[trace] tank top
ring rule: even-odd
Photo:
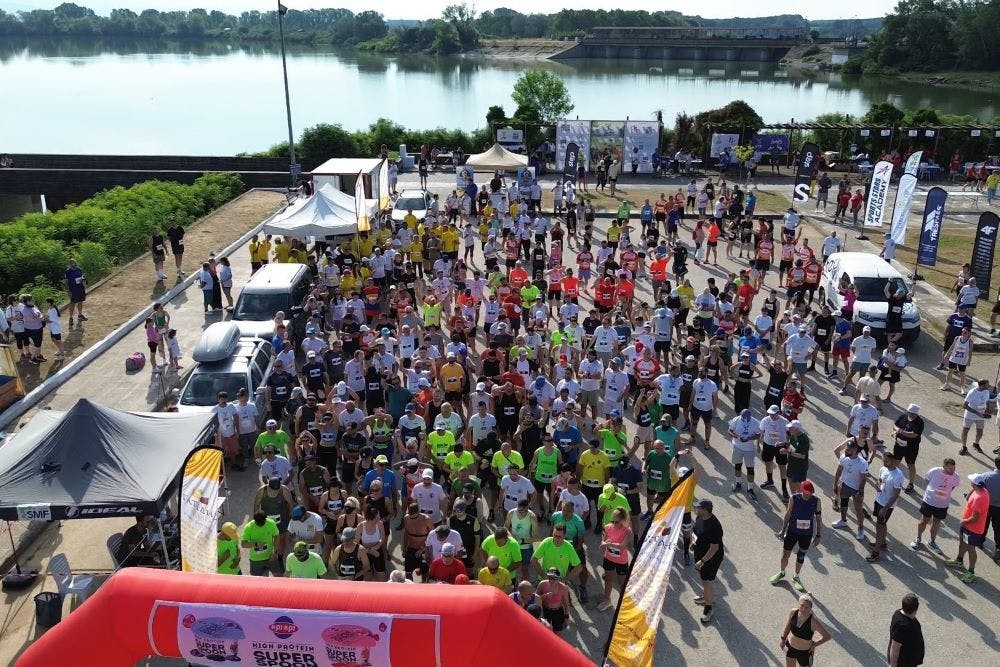
[[[531,517],[530,513],[521,518],[516,511],[511,516],[511,532],[521,545],[530,545],[532,542],[531,527]]]
[[[652,427],[652,417],[648,408],[644,406],[638,413],[636,418],[638,426],[643,427]]]
[[[536,481],[548,483],[555,479],[558,472],[557,467],[557,463],[559,452],[554,446],[550,454],[546,454],[544,448],[537,450],[537,456],[535,477]]]
[[[604,527],[605,536],[608,541],[616,543],[608,546],[605,551],[604,558],[612,563],[619,564],[627,564],[628,560],[628,553],[624,546],[628,528],[625,524],[618,526],[612,523]]]
[[[811,611],[800,625],[797,621],[797,612],[792,612],[790,627],[790,631],[793,636],[806,641],[812,641],[813,633],[811,622],[812,613]]]
[[[381,522],[376,522],[374,532],[370,533],[365,530],[363,526],[359,532],[361,545],[366,548],[377,546],[381,545],[382,535],[382,526]]]
[[[374,498],[371,496],[366,497],[366,505],[374,508],[379,518],[383,520],[388,517],[387,497],[383,495],[378,498]]]
[[[964,341],[960,338],[955,338],[953,345],[953,350],[949,358],[950,362],[961,365],[966,365],[969,361],[969,352],[972,341],[971,336],[968,341]]]
[[[807,501],[801,493],[793,495],[793,509],[787,531],[797,534],[811,534],[813,530],[813,522],[819,499],[814,493]]]
[[[737,369],[737,375],[736,382],[745,383],[749,384],[752,380],[754,369],[752,365],[741,363]]]
[[[280,526],[287,521],[290,513],[290,508],[286,502],[283,493],[279,491],[276,496],[271,496],[265,491],[262,496],[259,508]]]
[[[717,360],[713,362],[710,357],[706,362],[706,373],[707,377],[715,381],[719,379],[719,361]]]
[[[506,420],[511,421],[515,420],[520,402],[515,393],[510,394],[501,393],[498,403],[499,407],[497,416],[498,420]]]
[[[343,545],[340,548],[340,556],[338,564],[338,576],[343,579],[355,579],[362,573],[362,565],[358,552],[360,547],[354,544],[354,549],[349,553]]]
[[[326,502],[326,510],[337,515],[338,515],[342,512],[344,503],[343,492],[341,490],[341,495],[328,495],[328,498]]]
[[[558,583],[551,583],[547,580],[539,583],[537,591],[541,594],[549,593],[547,597],[543,598],[545,607],[553,609],[563,608],[564,604],[563,598],[565,589]]]
[[[300,417],[297,423],[299,431],[311,430],[316,428],[316,417],[317,411],[315,408],[311,408],[306,404],[301,407]]]
[[[300,474],[303,483],[310,494],[316,496],[321,495],[326,487],[324,477],[325,469],[317,465],[311,470],[307,467],[303,468]]]

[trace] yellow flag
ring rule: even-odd
[[[217,520],[223,499],[219,496],[223,454],[222,450],[215,447],[208,446],[195,449],[189,456],[185,464],[180,496],[179,516],[180,520],[181,570],[213,574],[217,571]]]
[[[656,512],[636,557],[624,590],[605,659],[605,667],[650,667],[653,663],[659,618],[666,596],[672,564],[680,537],[683,514],[691,509],[695,486],[694,476],[690,473],[673,488],[670,495]]]
[[[358,224],[358,231],[370,231],[371,225],[368,214],[365,198],[365,192],[363,178],[363,173],[359,171],[357,177],[354,198],[355,196],[355,205]]]

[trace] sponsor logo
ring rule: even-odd
[[[941,218],[943,217],[943,206],[939,206],[934,209],[925,217],[924,226],[928,241],[932,242],[936,241],[940,233]]]
[[[67,506],[65,510],[65,516],[70,519],[75,518],[79,515],[79,508],[75,506]]]
[[[981,236],[985,237],[989,237],[993,235],[997,228],[994,226],[990,226],[988,225],[981,228]]]
[[[809,183],[801,183],[795,185],[793,197],[794,201],[809,201],[809,192],[810,188]]]
[[[289,616],[279,616],[269,625],[269,629],[278,639],[288,639],[300,629],[298,627]]]

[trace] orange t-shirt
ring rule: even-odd
[[[712,222],[708,229],[708,243],[716,243],[718,239],[721,232],[718,226],[715,222]]]
[[[579,280],[573,276],[565,276],[560,282],[563,290],[568,298],[577,298],[579,294]]]
[[[978,512],[979,517],[975,522],[966,524],[964,526],[968,531],[982,536],[986,531],[987,520],[990,507],[990,498],[988,492],[981,488],[976,487],[969,495],[965,507],[963,517],[963,521],[971,518],[975,512]]]
[[[668,261],[665,256],[663,259],[657,259],[650,264],[650,271],[652,280],[657,281],[665,281],[667,277]]]

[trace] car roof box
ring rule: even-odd
[[[230,357],[236,352],[241,336],[240,327],[234,322],[218,322],[210,325],[205,331],[192,353],[193,360],[200,363],[208,363],[221,361]]]

